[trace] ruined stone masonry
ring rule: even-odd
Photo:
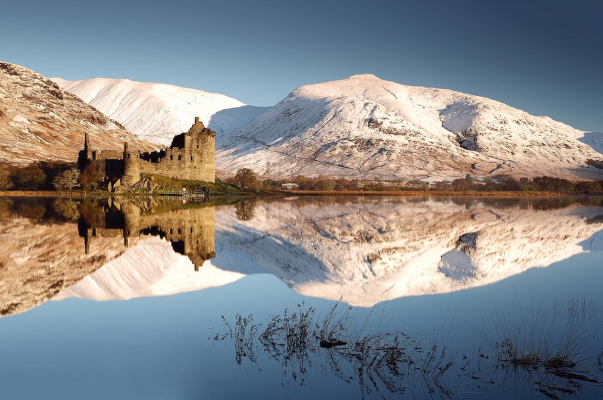
[[[160,151],[142,153],[128,150],[128,142],[124,143],[124,153],[112,150],[92,150],[87,132],[86,134],[84,150],[80,151],[78,161],[79,165],[82,170],[92,163],[96,163],[105,173],[105,182],[110,190],[122,186],[128,187],[134,185],[142,179],[143,174],[164,176],[172,178],[210,182],[215,182],[215,132],[205,127],[196,116],[195,122],[189,130],[174,137],[170,146]]]

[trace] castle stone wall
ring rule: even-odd
[[[215,132],[204,127],[203,123],[197,120],[188,132],[178,135],[174,138],[170,147],[161,152],[144,153],[135,158],[141,174],[155,174],[167,176],[179,179],[196,180],[211,182],[215,182]]]
[[[92,153],[92,160],[98,160],[117,159],[122,159],[122,153],[115,150],[93,150]]]

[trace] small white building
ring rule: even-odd
[[[299,187],[299,185],[295,183],[284,183],[286,184],[282,184],[281,189],[286,190],[297,190]]]

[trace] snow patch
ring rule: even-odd
[[[31,124],[31,123],[28,119],[21,115],[15,115],[12,120],[13,121],[19,124]]]

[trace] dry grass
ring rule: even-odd
[[[234,340],[235,358],[239,365],[247,360],[260,368],[258,359],[261,354],[280,363],[283,373],[281,384],[293,381],[300,385],[305,385],[312,369],[358,386],[361,398],[387,398],[391,396],[418,395],[442,399],[454,397],[455,392],[449,389],[445,381],[455,379],[457,387],[463,386],[480,391],[489,387],[510,394],[525,390],[525,397],[533,397],[536,393],[554,399],[590,392],[600,385],[598,378],[588,367],[589,360],[603,372],[603,352],[593,361],[592,352],[584,353],[582,347],[587,338],[593,339],[592,324],[596,316],[593,304],[580,297],[554,305],[552,318],[541,308],[520,309],[507,317],[499,314],[496,319],[485,325],[481,335],[492,348],[488,355],[480,351],[471,357],[450,355],[447,341],[426,340],[421,334],[410,335],[400,330],[385,329],[383,315],[373,309],[364,320],[357,320],[353,309],[336,304],[323,316],[318,316],[313,308],[306,309],[302,302],[295,311],[269,316],[266,323],[254,324],[252,316],[243,317],[237,313],[232,327],[223,316],[228,332],[214,336],[215,341]]]

